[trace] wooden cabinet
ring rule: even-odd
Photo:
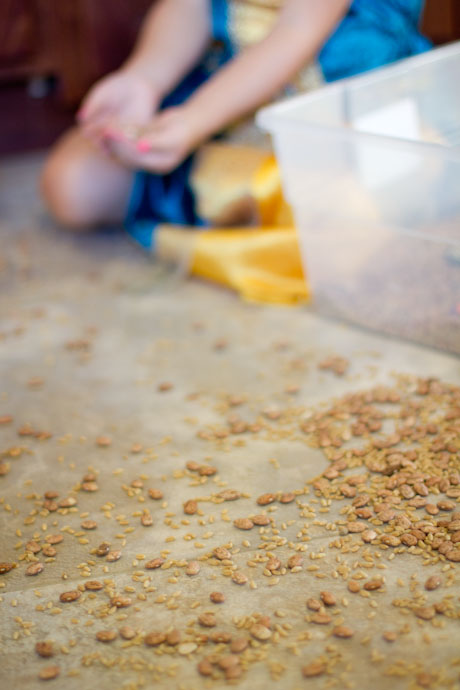
[[[43,10],[35,0],[3,0],[0,4],[0,79],[13,79],[36,74],[42,74],[51,69],[53,48],[50,42],[49,27]]]
[[[441,44],[460,39],[460,0],[427,0],[425,6],[422,24],[422,31],[436,44]]]
[[[97,78],[120,65],[131,49],[141,22],[153,0],[0,0],[0,82],[37,76],[53,76],[58,79],[61,100],[68,106],[76,105],[89,87]]]

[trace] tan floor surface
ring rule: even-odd
[[[286,538],[274,551],[284,564],[303,527],[309,538],[301,572],[264,576],[262,563],[250,568],[246,563],[260,553],[261,533],[235,530],[232,518],[263,512],[254,499],[265,491],[299,491],[328,465],[321,452],[308,446],[297,426],[307,411],[346,393],[394,382],[394,373],[436,378],[460,385],[460,362],[456,358],[326,321],[308,310],[271,308],[242,304],[231,294],[211,286],[169,278],[159,282],[153,266],[119,234],[77,239],[62,238],[43,218],[32,187],[38,159],[8,163],[1,178],[5,214],[1,222],[0,315],[0,416],[11,414],[14,421],[0,425],[0,451],[11,470],[0,478],[0,561],[17,563],[17,568],[0,577],[0,687],[28,689],[41,686],[38,671],[51,663],[60,666],[60,676],[49,683],[55,688],[195,688],[228,686],[220,670],[211,681],[198,676],[195,666],[202,657],[226,647],[203,642],[187,657],[168,647],[148,648],[142,642],[143,633],[177,627],[186,641],[208,631],[195,623],[200,612],[214,610],[219,629],[237,635],[236,620],[252,614],[270,615],[274,637],[268,644],[252,642],[244,664],[247,669],[236,683],[240,688],[416,688],[415,675],[423,671],[432,672],[431,687],[458,688],[460,671],[459,568],[445,560],[430,567],[418,555],[400,554],[391,561],[391,549],[372,548],[382,567],[371,571],[385,576],[385,588],[366,597],[349,593],[336,567],[346,564],[367,574],[362,552],[343,554],[328,545],[339,535],[342,502],[335,502],[323,516],[321,503],[309,487],[294,502],[269,511],[280,533],[264,532],[273,539]],[[352,640],[332,638],[330,626],[313,626],[306,621],[306,599],[329,589],[338,599],[331,616],[356,630]],[[202,561],[199,575],[188,578],[181,564],[208,555],[216,546],[230,543],[234,562],[251,580],[244,586],[235,585],[214,561]],[[430,603],[451,595],[454,614],[424,622],[390,603],[396,598],[412,599],[418,588]],[[37,556],[45,567],[37,577],[26,577],[25,543],[37,538],[44,546],[47,534],[64,535],[53,560]],[[207,441],[196,432],[223,428],[234,412],[249,424],[262,417],[267,425],[260,432]],[[187,498],[210,498],[226,487],[243,493],[239,500],[220,503],[200,501],[200,514],[184,516],[182,505]],[[96,643],[95,632],[128,624],[139,633],[133,642]],[[77,499],[76,507],[49,513],[42,509],[44,492],[51,490]],[[89,578],[108,582],[104,590],[91,594],[85,591],[74,603],[61,603],[58,595],[85,583]],[[318,363],[331,353],[348,357],[351,363],[344,378],[318,370]],[[319,656],[328,659],[328,672],[317,679],[303,679],[300,667]],[[218,474],[198,481],[183,469],[188,460],[214,465]],[[113,564],[89,552],[104,540],[123,553]],[[443,591],[423,592],[424,579],[445,569]],[[52,639],[57,653],[48,661],[35,655],[35,642]],[[180,565],[146,572],[144,562],[160,555]],[[89,469],[97,473],[98,492],[81,491],[80,482]],[[110,593],[129,595],[133,603],[123,610],[110,606]],[[51,439],[17,435],[23,425],[52,434]],[[227,595],[224,605],[213,605],[207,597],[215,589]],[[146,495],[148,487],[161,487],[165,499],[155,502]],[[153,526],[140,526],[140,516],[146,507],[152,515]],[[398,639],[392,645],[381,638],[384,630],[398,631]],[[86,532],[79,527],[83,518],[97,521],[97,529]],[[282,410],[282,420],[267,420],[263,410]],[[243,396],[243,404],[229,408],[229,396]],[[108,436],[112,445],[100,448],[95,439]],[[133,489],[130,484],[141,477],[144,488]],[[301,516],[301,504],[309,504],[309,517]],[[158,391],[161,382],[171,382],[171,390]],[[300,387],[296,394],[285,392],[290,384]],[[141,444],[142,452],[132,453],[132,444]],[[298,639],[307,630],[311,639]]]

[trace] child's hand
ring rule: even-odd
[[[123,127],[118,132],[108,129],[106,142],[110,151],[126,166],[150,171],[156,173],[165,174],[170,172],[178,166],[201,141],[196,127],[185,106],[168,109],[157,114],[146,127],[140,129],[138,138],[132,139],[124,133]]]
[[[176,168],[200,143],[200,138],[195,123],[186,107],[182,106],[168,109],[158,114],[144,130],[136,145],[137,150],[142,157],[143,165],[156,172],[167,173]]]
[[[96,83],[90,90],[84,100],[77,115],[78,120],[85,134],[97,143],[102,143],[106,128],[121,122],[129,122],[135,125],[144,125],[148,123],[158,105],[159,98],[150,82],[144,77],[130,70],[120,70],[105,77]]]

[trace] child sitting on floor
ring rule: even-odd
[[[96,83],[85,98],[78,114],[78,126],[59,141],[46,163],[42,177],[42,191],[50,211],[60,223],[75,229],[84,229],[103,224],[124,223],[128,231],[145,247],[153,245],[153,230],[157,222],[199,225],[206,221],[198,213],[190,183],[194,151],[218,133],[279,94],[284,87],[307,88],[312,84],[349,76],[428,49],[430,44],[417,32],[422,0],[215,0],[156,0],[146,19],[137,44],[125,65]]]

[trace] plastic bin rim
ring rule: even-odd
[[[335,127],[308,123],[308,127],[311,133],[317,134],[322,133],[334,138],[348,140],[356,140],[360,142],[368,141],[386,148],[405,149],[419,155],[433,156],[447,158],[460,164],[460,147],[447,147],[437,143],[420,141],[382,135],[359,131],[344,127]],[[256,123],[271,134],[275,134],[283,130],[298,130],[300,134],[305,134],[305,123],[294,118],[284,118],[281,122],[277,120],[268,122],[258,118]]]
[[[317,133],[321,132],[341,138],[363,140],[412,149],[417,148],[419,153],[422,146],[424,153],[446,156],[460,161],[460,148],[421,140],[412,140],[396,137],[359,131],[342,125],[334,126],[300,120],[293,111],[293,106],[297,107],[301,104],[308,104],[348,88],[365,87],[367,83],[374,85],[395,75],[409,72],[416,66],[435,63],[451,56],[460,55],[460,41],[456,42],[414,57],[408,58],[359,76],[347,78],[319,88],[310,93],[296,95],[265,107],[259,110],[256,115],[256,124],[272,134],[287,127],[305,130],[306,125]]]
[[[399,225],[380,225],[378,224],[374,226],[376,230],[384,230],[386,233],[390,230],[396,234],[414,238],[420,240],[428,241],[432,243],[446,245],[451,249],[456,249],[460,250],[460,232],[457,238],[451,231],[434,233],[423,229],[421,230],[410,229]],[[319,234],[315,231],[310,231],[305,232],[298,229],[296,230],[307,238],[313,234]],[[295,206],[294,202],[292,205]]]

